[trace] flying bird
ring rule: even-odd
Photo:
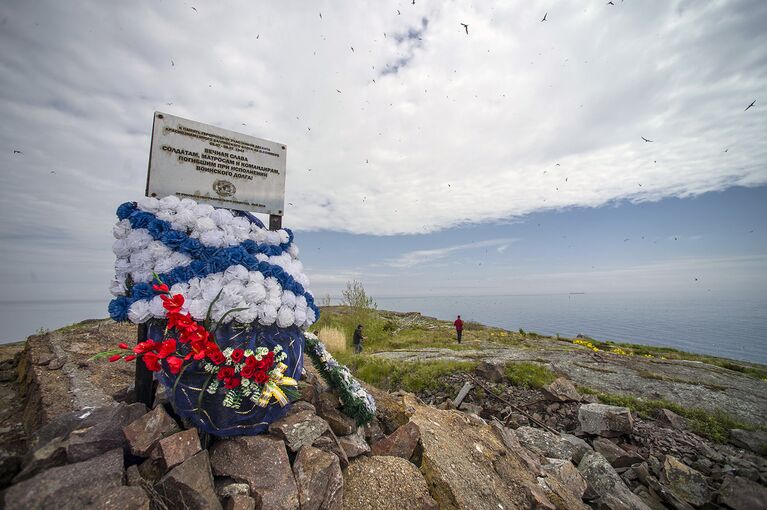
[[[335,90],[340,94],[341,94],[341,91],[338,89]]]
[[[724,153],[728,152],[729,149],[727,147],[726,150],[725,148],[723,152],[726,152]]]
[[[19,150],[13,150],[13,154],[18,154],[23,155],[23,152]]]
[[[319,18],[322,19],[322,15],[320,11],[319,14]]]
[[[355,51],[353,47],[354,46],[350,46],[352,52],[356,52]]]
[[[468,24],[462,23],[459,24],[462,25],[465,29],[466,34],[468,35]]]
[[[755,101],[757,100],[754,100],[751,104],[746,107],[744,111],[746,111],[755,105]]]
[[[400,15],[401,15],[401,13],[399,9],[397,9],[397,14]]]
[[[607,2],[607,5],[615,5],[612,1],[608,1],[610,2]]]
[[[544,15],[544,16],[541,21],[542,22],[546,21],[547,19],[547,11]]]
[[[415,5],[415,0],[412,0],[412,5]]]
[[[192,6],[191,9],[195,11],[196,12],[198,12],[196,8]]]
[[[173,68],[175,65],[174,61],[171,59],[171,62]]]
[[[641,136],[641,137],[644,141],[649,143],[654,141],[652,140],[646,139],[645,137]]]

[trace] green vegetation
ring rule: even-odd
[[[505,370],[505,374],[510,383],[515,386],[530,388],[539,388],[550,383],[556,379],[556,375],[549,369],[545,366],[537,363],[529,362],[511,362],[506,365]]]
[[[356,377],[379,388],[392,391],[401,389],[410,392],[416,393],[427,389],[432,390],[438,390],[446,386],[441,380],[442,377],[450,374],[471,372],[478,364],[474,362],[438,361],[428,362],[400,362],[367,355],[344,354],[336,356],[339,362],[347,365]]]
[[[665,408],[687,419],[690,429],[696,433],[720,443],[726,443],[729,438],[729,430],[736,428],[749,430],[764,429],[766,427],[759,427],[739,421],[726,413],[721,411],[710,411],[698,408],[688,408],[666,400],[647,400],[628,395],[606,393],[580,386],[578,389],[581,393],[595,395],[602,403],[629,408],[645,418],[651,418],[656,410]]]
[[[706,355],[691,353],[668,347],[649,346],[637,344],[595,340],[589,337],[583,337],[583,341],[588,341],[596,348],[603,351],[610,351],[617,348],[627,351],[626,354],[640,356],[673,360],[684,360],[701,362],[738,372],[757,379],[767,379],[767,369],[746,364],[740,364],[731,360]],[[557,336],[557,340],[568,342],[572,342],[572,339]]]
[[[726,386],[689,380],[681,378],[660,374],[646,370],[640,370],[638,373],[639,376],[644,378],[668,382],[672,382],[693,385],[702,386],[714,391],[723,391],[727,389]]]

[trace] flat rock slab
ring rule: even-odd
[[[378,456],[380,457],[363,457],[353,462],[344,472],[343,504],[345,509],[366,510],[391,510],[396,509],[435,510],[439,507],[429,494],[426,480],[416,466],[404,459],[396,457]]]
[[[752,431],[740,429],[732,429],[730,432],[730,442],[736,446],[753,451],[754,452],[761,455],[767,455],[767,432],[760,430]]]
[[[705,476],[691,467],[689,467],[671,455],[666,455],[661,474],[662,478],[661,482],[672,490],[677,495],[692,505],[697,506],[701,506],[711,498],[711,491],[707,484]]]
[[[576,451],[580,449],[569,441],[557,435],[545,430],[526,426],[517,428],[513,432],[519,441],[523,446],[544,457],[568,460],[573,460],[576,455]]]
[[[172,435],[180,430],[176,422],[168,415],[163,406],[158,406],[123,428],[131,453],[137,456],[146,457],[149,455],[151,449],[163,438]]]
[[[767,504],[767,488],[753,481],[738,476],[727,475],[724,480],[720,488],[719,493],[720,502],[735,510],[748,510],[762,508]]]
[[[351,459],[371,452],[371,449],[367,442],[357,433],[351,435],[342,437],[338,439],[340,445],[348,459]]]
[[[107,490],[93,502],[92,507],[101,510],[150,510],[150,499],[145,491],[140,487],[122,486]]]
[[[296,452],[306,445],[310,445],[329,428],[327,422],[315,414],[308,411],[302,411],[297,413],[286,416],[272,423],[269,427],[269,432],[274,436],[284,440],[290,450]]]
[[[4,497],[5,509],[41,509],[45,508],[68,509],[80,509],[92,504],[105,492],[122,485],[124,474],[122,449],[116,449],[84,462],[51,468],[7,489]]]
[[[644,458],[629,453],[608,439],[604,438],[597,438],[592,443],[594,450],[603,455],[614,468],[619,468],[628,467],[634,464],[643,462]]]
[[[550,384],[543,386],[542,391],[548,400],[556,402],[580,401],[582,397],[571,381],[563,377],[559,377]]]
[[[411,458],[420,439],[421,435],[418,425],[412,422],[410,422],[396,429],[395,432],[373,444],[371,451],[373,455],[394,456],[403,458],[407,460]]]
[[[170,469],[190,458],[201,450],[197,429],[194,428],[173,434],[160,440],[157,447],[152,451],[152,456],[161,459],[164,465],[165,469]]]
[[[301,510],[343,510],[343,479],[338,457],[332,454],[310,446],[305,446],[299,452],[293,465],[293,471],[298,489],[300,505]]]
[[[630,434],[633,429],[633,420],[629,408],[599,404],[585,404],[580,406],[578,413],[578,419],[582,430],[587,433],[607,437],[617,437],[624,434]]]
[[[155,485],[155,489],[170,508],[180,508],[192,510],[221,510],[221,505],[215,493],[213,478],[207,451],[202,451],[171,470]]]
[[[584,497],[591,500],[600,499],[608,506],[612,508],[621,508],[637,510],[651,510],[637,495],[632,493],[608,461],[599,452],[590,452],[584,456],[578,466],[578,471],[582,474],[588,485]]]
[[[285,444],[282,440],[266,435],[257,436],[241,436],[218,441],[210,448],[213,473],[217,476],[225,476],[249,484],[251,496],[259,498],[264,508],[279,510],[297,510],[299,506],[298,492]]]
[[[581,474],[573,463],[567,460],[559,459],[548,459],[549,463],[542,466],[542,470],[549,476],[555,476],[561,482],[574,494],[578,497],[582,498],[587,488],[587,483]]]

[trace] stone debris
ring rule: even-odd
[[[151,449],[163,438],[173,434],[180,430],[177,423],[168,415],[163,406],[158,406],[132,422],[128,425],[123,427],[123,431],[128,443],[131,453],[140,457],[148,457]]]
[[[453,408],[458,408],[464,400],[468,394],[474,386],[470,382],[466,382],[461,389],[456,397],[452,403]]]
[[[719,490],[719,501],[734,510],[749,510],[763,508],[767,503],[767,488],[755,482],[742,477],[727,475],[724,480]]]
[[[303,411],[290,415],[288,415],[272,423],[269,427],[270,434],[284,440],[291,451],[296,452],[306,445],[310,445],[328,429],[327,422],[315,414],[308,411]]]
[[[630,434],[633,429],[633,418],[629,409],[622,407],[613,406],[601,404],[584,404],[579,409],[578,418],[582,431],[589,434],[598,435],[605,437],[617,437],[626,434]]]
[[[693,506],[701,506],[709,500],[711,496],[711,492],[707,484],[705,477],[699,472],[686,465],[671,455],[667,455],[663,465],[661,482],[677,495]]]
[[[278,438],[266,435],[242,436],[218,441],[211,448],[211,464],[214,475],[228,477],[248,484],[251,496],[257,495],[263,507],[278,510],[288,510],[297,509],[299,505],[298,492],[288,456],[285,443]]]
[[[108,392],[81,382],[72,387],[60,374],[87,373],[88,365],[74,351],[51,345],[51,336],[39,336],[18,365],[0,356],[0,371],[18,371],[19,379],[0,373],[0,401],[8,403],[6,387],[22,380],[34,386],[23,404],[12,404],[26,418],[11,422],[0,433],[0,508],[104,508],[118,510],[174,508],[275,509],[438,509],[640,509],[746,509],[763,507],[767,496],[767,461],[763,449],[767,432],[732,429],[729,444],[716,444],[693,433],[686,419],[664,408],[655,413],[652,420],[632,415],[628,409],[598,404],[592,395],[581,396],[570,381],[562,377],[540,389],[508,386],[500,364],[482,363],[475,374],[486,391],[474,393],[464,374],[449,374],[441,380],[453,386],[439,391],[427,389],[415,396],[402,391],[390,393],[366,386],[377,401],[377,417],[361,428],[342,412],[340,401],[310,365],[298,387],[303,397],[267,433],[256,437],[214,438],[209,449],[203,449],[196,429],[182,427],[168,413],[161,394],[153,411],[134,403],[133,370],[100,371],[98,381]],[[530,420],[521,410],[560,433],[529,426]],[[91,355],[99,350],[82,345],[75,348]],[[452,399],[460,387],[459,411]],[[14,435],[5,430],[14,427],[20,430]],[[495,400],[487,391],[504,396]]]
[[[297,485],[301,510],[343,510],[343,478],[338,457],[322,450],[309,446],[305,446],[300,450],[293,464],[293,471]]]
[[[175,467],[169,472],[155,485],[155,489],[162,499],[171,508],[181,508],[193,510],[219,510],[223,507],[215,493],[213,477],[207,451],[201,451],[181,464]]]
[[[542,391],[544,395],[548,400],[556,402],[581,401],[582,397],[570,380],[563,377],[559,377],[550,384],[543,386]]]

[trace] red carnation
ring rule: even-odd
[[[268,374],[264,371],[256,371],[253,378],[257,384],[262,384],[266,383],[269,379],[269,378]]]
[[[166,284],[162,283],[160,284],[153,284],[152,287],[156,292],[168,293],[169,292],[169,288]]]
[[[236,349],[231,353],[230,357],[235,363],[239,363],[242,359],[244,355],[244,351],[241,349]]]
[[[116,354],[114,355],[109,357],[108,360],[110,362],[114,362],[118,360],[122,357],[121,354]]]
[[[146,352],[142,357],[143,360],[147,368],[151,371],[155,372],[161,370],[161,366],[160,365],[158,356],[154,353],[150,352]]]
[[[241,369],[241,376],[249,379],[253,377],[256,371],[255,367],[246,365]]]
[[[165,309],[172,313],[179,313],[184,303],[184,297],[180,294],[176,294],[170,297],[164,294],[159,297],[164,301],[163,305]]]
[[[226,378],[224,382],[225,388],[229,389],[233,389],[239,386],[241,381],[242,380],[238,377],[228,377],[230,378]]]
[[[146,340],[148,341],[141,342],[135,346],[133,350],[135,354],[141,354],[155,350],[160,344],[152,340]]]
[[[218,380],[224,380],[226,379],[234,376],[234,369],[233,367],[225,366],[220,369],[217,376]]]
[[[175,375],[179,373],[182,367],[184,360],[180,358],[173,356],[169,356],[166,360],[168,364],[170,372]]]
[[[158,358],[165,358],[172,354],[176,352],[176,339],[171,338],[162,342],[161,346],[158,353]]]
[[[192,331],[197,329],[198,325],[194,320],[190,314],[172,313],[168,313],[168,329],[175,328],[181,331]]]

